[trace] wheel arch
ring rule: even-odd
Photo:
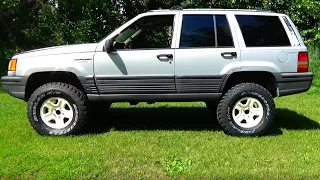
[[[32,93],[39,87],[47,83],[54,82],[60,82],[72,85],[74,86],[83,92],[85,92],[85,90],[82,84],[79,79],[74,73],[67,71],[48,71],[44,72],[38,72],[34,73],[29,76],[26,84],[25,95],[25,101],[28,101]]]
[[[241,71],[239,72],[235,72],[230,74],[226,76],[220,88],[220,92],[225,93],[231,88],[236,85],[241,83],[245,83],[247,82],[259,84],[269,91],[272,96],[274,97],[278,96],[278,84],[275,76],[273,73],[266,71]]]

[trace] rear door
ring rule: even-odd
[[[226,14],[214,14],[202,12],[200,15],[199,11],[195,12],[190,12],[186,11],[181,13],[179,28],[181,31],[178,35],[175,54],[175,69],[176,87],[178,93],[218,93],[221,85],[226,74],[239,70],[241,68],[240,51],[234,29],[230,22],[232,17]]]

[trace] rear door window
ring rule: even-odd
[[[180,47],[214,47],[215,45],[215,39],[214,26],[213,15],[184,15],[183,18],[181,36],[180,43]]]
[[[286,46],[292,46],[289,40],[286,32],[278,16],[272,16],[250,15],[236,15],[236,18],[240,27],[245,43],[247,47],[263,47]]]
[[[184,15],[183,18],[181,34],[180,41],[180,48],[195,47],[234,47],[232,36],[229,24],[225,15],[215,15],[211,14],[207,15],[206,14],[202,15]]]
[[[229,24],[225,15],[215,15],[216,28],[217,34],[217,46],[220,47],[233,47],[234,45],[232,36]]]

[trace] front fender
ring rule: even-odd
[[[93,76],[93,57],[94,53],[77,53],[75,54],[56,55],[48,56],[30,57],[22,58],[18,59],[17,67],[16,76],[29,76],[34,73],[52,71],[50,72],[58,71],[69,72],[73,73],[77,76]]]

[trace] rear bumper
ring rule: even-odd
[[[5,76],[1,78],[2,88],[6,91],[11,95],[14,97],[24,100],[25,100],[25,91],[27,79],[26,77],[9,76]]]
[[[275,76],[278,84],[279,94],[279,96],[283,96],[305,92],[309,90],[311,86],[313,78],[313,73],[309,72],[305,73],[282,73],[278,74]]]

